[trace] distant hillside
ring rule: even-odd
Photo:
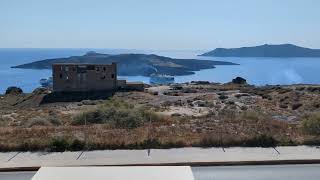
[[[105,64],[110,64],[115,61],[118,65],[118,75],[125,75],[130,76],[139,75],[148,76],[153,73],[158,73],[172,75],[187,75],[194,74],[194,71],[198,71],[204,69],[215,68],[215,65],[235,65],[234,63],[219,61],[202,60],[190,59],[175,59],[156,55],[136,54],[123,54],[117,55],[101,54],[93,52],[89,52],[82,56],[75,56],[64,58],[48,59],[20,65],[11,68],[37,69],[51,69],[52,64],[57,63],[82,63]]]
[[[320,49],[313,49],[301,47],[294,45],[290,44],[272,45],[268,45],[266,44],[264,45],[252,47],[232,48],[228,49],[224,48],[217,48],[214,50],[203,54],[200,56],[228,57],[320,57]]]

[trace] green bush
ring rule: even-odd
[[[62,124],[59,118],[54,116],[49,116],[48,120],[52,125],[59,126]]]
[[[316,135],[320,135],[320,113],[318,113],[316,114],[310,115],[309,117],[305,118],[302,122],[302,126],[304,131],[309,134]]]
[[[312,137],[305,139],[303,143],[304,145],[315,146],[319,146],[320,144],[320,137],[318,136],[316,137]]]
[[[158,115],[154,112],[144,107],[138,108],[128,103],[121,101],[116,98],[112,98],[104,104],[93,110],[88,111],[80,114],[75,117],[72,123],[74,125],[84,125],[85,121],[92,124],[100,124],[107,123],[117,128],[135,128],[141,126],[144,122],[151,121],[158,121],[162,119],[162,117]]]
[[[230,147],[234,146],[249,147],[275,147],[278,143],[278,141],[271,136],[267,135],[264,134],[248,138],[241,138],[233,136],[222,136],[221,139],[217,135],[211,134],[213,135],[208,134],[208,135],[203,136],[199,143],[200,148],[201,147]]]
[[[298,143],[289,138],[284,138],[280,139],[280,140],[278,144],[280,146],[294,146],[298,145]]]
[[[84,150],[85,146],[85,142],[83,141],[81,141],[77,139],[73,140],[73,141],[70,145],[69,150],[73,151],[77,151]]]
[[[48,146],[48,150],[54,152],[63,152],[68,150],[73,151],[77,151],[84,150],[85,146],[85,142],[77,139],[72,140],[68,140],[68,139],[64,137],[60,137],[58,138],[54,138],[50,141]]]
[[[95,109],[97,110],[93,110],[79,114],[74,118],[72,124],[75,125],[84,125],[86,123],[99,124],[103,123],[104,118],[104,114],[103,113],[100,109]]]
[[[199,146],[204,147],[219,147],[223,146],[222,141],[218,136],[208,135],[206,135],[200,139]]]
[[[57,152],[63,152],[69,149],[69,145],[68,141],[64,138],[60,137],[62,138],[56,138],[52,139],[49,145],[49,147],[50,151]]]
[[[278,141],[271,136],[269,135],[261,134],[263,135],[259,135],[252,138],[248,139],[244,142],[244,146],[253,147],[275,147],[278,143]]]

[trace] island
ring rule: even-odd
[[[149,76],[154,73],[172,75],[172,76],[181,75],[189,75],[194,74],[195,71],[199,71],[204,69],[208,69],[215,68],[215,65],[236,65],[235,63],[220,61],[205,60],[189,59],[177,59],[151,54],[120,54],[116,55],[104,54],[93,52],[89,52],[82,56],[73,56],[65,58],[46,59],[16,66],[11,68],[36,69],[51,69],[53,63],[79,63],[102,64],[110,64],[114,62],[118,64],[118,75],[127,76],[135,76],[139,75],[144,76]]]
[[[199,56],[225,57],[320,57],[320,49],[314,49],[306,48],[290,44],[271,45],[265,44],[265,45],[250,47],[232,48],[226,49],[228,48],[216,48],[215,50],[205,53]]]

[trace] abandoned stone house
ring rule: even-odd
[[[110,65],[104,64],[74,64],[63,63],[59,64],[52,64],[53,80],[53,91],[57,92],[68,91],[112,91],[117,89],[117,67],[116,63],[108,64]]]

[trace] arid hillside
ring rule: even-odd
[[[84,100],[77,102],[67,102],[43,103],[43,98],[52,92],[45,89],[36,89],[33,93],[27,94],[14,90],[8,92],[0,97],[0,151],[21,150],[28,150],[35,151],[39,150],[56,151],[88,149],[111,149],[163,148],[193,146],[207,147],[214,146],[258,146],[295,145],[303,144],[314,145],[320,144],[320,86],[314,85],[270,86],[257,87],[248,85],[244,82],[221,84],[200,81],[168,86],[153,86],[148,88],[143,92],[118,92],[108,99],[90,100]]]

